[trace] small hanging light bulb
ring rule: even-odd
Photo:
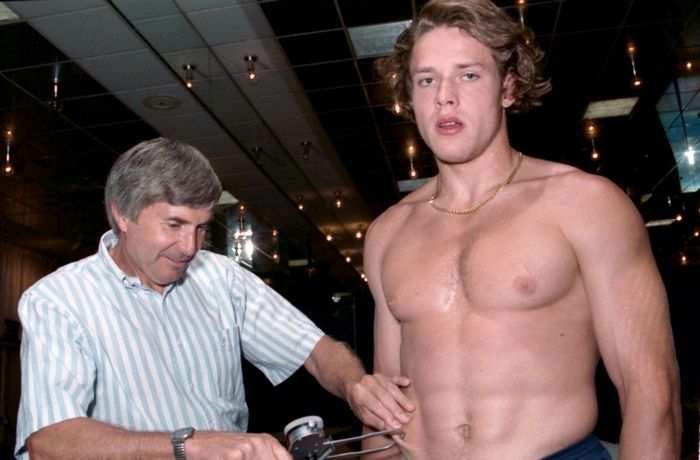
[[[280,262],[279,261],[279,254],[277,252],[273,252],[272,257],[273,261],[276,263]]]
[[[2,168],[3,175],[10,176],[14,174],[15,170],[14,166],[11,160],[11,148],[13,132],[10,128],[5,131],[5,141],[6,147],[5,152],[5,156]]]
[[[680,261],[681,265],[687,265],[688,261],[688,260],[687,256],[683,253],[681,253],[680,256]]]
[[[591,159],[596,161],[600,158],[600,154],[597,150],[595,141],[598,134],[597,126],[593,121],[589,121],[586,125],[586,134],[589,138],[591,142]]]
[[[272,230],[272,236],[273,238],[277,238],[279,234],[278,230],[274,228]]]
[[[339,209],[343,207],[342,195],[341,191],[336,191],[335,194],[335,199],[334,203],[335,207]]]
[[[183,64],[185,86],[189,89],[193,89],[194,79],[194,73],[197,67],[193,64]]]
[[[302,195],[298,195],[297,198],[297,206],[300,211],[303,211],[304,209],[304,200]]]
[[[346,263],[351,263],[351,259],[352,260],[350,256],[346,256],[345,259]]]
[[[640,87],[642,84],[642,80],[639,78],[637,70],[636,59],[637,50],[634,43],[630,42],[627,46],[627,52],[630,60],[632,72],[632,85],[635,87]]]
[[[327,233],[325,237],[328,242],[334,241],[333,240],[333,235],[331,233]]]
[[[414,166],[413,160],[415,156],[416,152],[416,148],[413,143],[409,143],[407,147],[407,155],[409,159],[409,177],[414,180],[418,175],[418,174]]]
[[[303,140],[300,144],[302,147],[302,159],[305,160],[309,160],[311,152],[312,147],[312,143],[308,140]]]
[[[247,75],[249,80],[255,80],[257,76],[256,73],[255,63],[256,63],[258,59],[256,55],[247,55],[243,57],[246,63],[247,71]]]
[[[518,10],[519,18],[520,23],[523,30],[526,28],[525,21],[525,11],[527,7],[526,0],[516,0],[516,6]]]
[[[692,71],[693,67],[693,65],[692,61],[689,60],[685,62],[685,66],[686,70],[691,71]]]
[[[401,104],[397,101],[395,101],[392,106],[392,111],[397,115],[401,114],[402,110]]]
[[[360,239],[362,239],[363,235],[362,231],[361,230],[357,230],[355,234],[355,238],[359,240]]]
[[[48,102],[49,109],[59,112],[62,110],[63,106],[62,102],[59,99],[59,86],[60,68],[60,64],[56,63],[53,67],[52,90],[52,95]]]
[[[683,219],[683,215],[679,213],[675,216],[675,220],[678,222],[681,222]]]

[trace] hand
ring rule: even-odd
[[[188,460],[209,459],[254,460],[292,460],[292,456],[287,451],[273,436],[267,434],[247,433],[203,431],[197,431],[194,436],[185,443],[186,456]]]
[[[346,392],[349,405],[357,417],[366,425],[375,429],[380,430],[399,428],[404,424],[409,422],[411,418],[410,412],[415,411],[415,406],[406,396],[401,389],[410,385],[410,379],[401,376],[387,377],[381,374],[366,374],[360,380],[350,384]]]

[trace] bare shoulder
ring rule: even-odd
[[[593,207],[592,211],[598,210],[603,211],[615,208],[633,208],[634,206],[624,192],[613,182],[605,177],[583,171],[573,166],[541,159],[529,158],[529,166],[521,178],[522,182],[535,181],[541,181],[545,189],[547,197],[553,202],[565,205],[570,209],[575,212],[574,206]]]
[[[367,236],[368,244],[371,240],[382,239],[392,236],[403,225],[413,212],[417,206],[429,200],[434,192],[435,180],[431,179],[419,188],[407,195],[398,202],[386,210],[377,218],[373,222],[367,232]]]

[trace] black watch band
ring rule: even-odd
[[[175,460],[186,460],[185,449],[185,441],[193,436],[195,431],[193,427],[187,427],[176,430],[171,433],[171,441],[173,449],[174,455]]]

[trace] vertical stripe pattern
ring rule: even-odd
[[[63,267],[39,281],[25,292],[20,301],[19,313],[23,328],[21,351],[22,371],[22,392],[18,417],[16,455],[25,458],[24,443],[30,434],[48,425],[83,415],[132,431],[170,431],[187,425],[204,430],[246,431],[248,414],[241,372],[241,357],[245,358],[262,371],[273,384],[280,383],[300,367],[323,334],[310,320],[254,275],[227,257],[201,250],[195,257],[182,280],[166,288],[162,295],[143,286],[138,279],[126,276],[115,264],[107,250],[117,242],[111,231],[102,237],[98,254]]]

